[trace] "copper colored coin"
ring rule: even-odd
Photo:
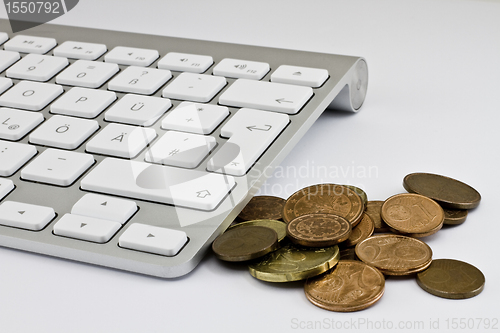
[[[243,209],[238,216],[237,219],[241,221],[259,220],[263,219],[272,220],[282,220],[282,215],[283,207],[285,203],[285,200],[281,198],[272,196],[254,196],[249,202]]]
[[[461,261],[449,259],[438,259],[433,261],[429,268],[417,274],[417,282],[421,288],[430,293],[437,296],[452,299],[463,299],[473,297],[479,294],[483,290],[485,283],[485,278],[481,271],[472,265]]]
[[[368,200],[366,192],[365,192],[361,189],[355,186],[349,185],[342,185],[352,190],[357,194],[359,195],[362,200],[365,207],[365,209],[368,201]]]
[[[374,225],[371,219],[367,214],[363,214],[361,222],[355,227],[353,229],[348,239],[342,243],[342,246],[346,246],[349,247],[354,246],[358,243],[372,235],[374,231]]]
[[[277,234],[273,229],[260,226],[250,226],[243,228],[236,228],[228,230],[217,238],[212,244],[212,248],[217,257],[222,260],[235,262],[251,260],[262,256],[278,248],[278,241]]]
[[[323,247],[332,246],[347,240],[351,232],[351,224],[344,218],[336,215],[328,214],[307,214],[294,218],[287,226],[287,235],[291,241],[297,244],[310,247]]]
[[[357,257],[362,261],[379,269],[388,275],[406,275],[415,273],[426,268],[432,259],[432,250],[427,244],[417,239],[400,235],[384,234],[370,237],[357,244],[355,249]]]
[[[349,221],[353,227],[359,223],[361,219],[364,207],[361,197],[352,190],[342,185],[330,184],[318,184],[301,189],[290,196],[286,201],[283,212],[283,220],[288,223],[295,218],[302,215],[320,213],[337,215],[342,217]]]
[[[387,225],[381,218],[380,214],[381,212],[381,208],[384,202],[385,201],[368,201],[367,204],[366,208],[365,213],[370,216],[374,224],[374,232],[386,232],[390,231],[390,229]]]
[[[241,222],[230,226],[227,230],[231,230],[231,229],[244,227],[251,226],[261,226],[270,228],[276,231],[278,238],[278,242],[280,242],[284,240],[286,236],[286,230],[287,224],[281,221],[275,220],[269,220],[263,219],[265,220],[256,220]]]
[[[363,310],[376,303],[382,297],[385,287],[385,280],[383,275],[375,268],[359,261],[339,261],[336,267],[323,275],[307,280],[304,287],[306,296],[313,304],[327,310],[341,312],[349,312]]]
[[[477,207],[481,199],[480,194],[472,187],[460,181],[447,177],[439,175],[427,173],[414,173],[405,176],[403,183],[404,188],[409,192],[420,194],[433,199],[445,207],[453,209],[471,209]]]
[[[340,260],[358,260],[355,252],[355,248],[353,247],[349,248],[345,248],[340,250]]]
[[[408,193],[404,194],[398,194],[391,197],[384,202],[381,211],[381,217],[389,227],[401,233],[416,235],[414,234],[427,235],[437,232],[442,226],[444,219],[444,212],[440,205],[427,197],[417,194]]]
[[[444,223],[444,224],[449,225],[455,225],[462,224],[466,219],[468,214],[468,210],[455,210],[444,208],[443,209],[445,214]]]

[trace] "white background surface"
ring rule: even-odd
[[[433,331],[429,322],[439,320],[439,331],[498,331],[500,327],[498,306],[500,271],[498,263],[498,188],[500,85],[500,1],[397,0],[303,1],[166,1],[82,0],[73,10],[52,23],[117,30],[361,56],[367,59],[370,79],[366,101],[358,115],[325,112],[282,164],[282,170],[295,168],[303,176],[276,174],[263,192],[286,197],[301,187],[319,182],[348,183],[364,188],[370,200],[383,200],[394,194],[404,192],[401,179],[410,172],[432,172],[454,177],[475,187],[484,196],[480,206],[471,212],[464,225],[448,228],[424,239],[433,248],[434,258],[453,258],[469,262],[483,271],[487,282],[482,294],[469,300],[448,300],[433,296],[420,289],[413,278],[387,278],[385,295],[375,306],[357,313],[334,313],[313,306],[305,297],[301,282],[279,285],[260,282],[249,275],[245,267],[221,263],[210,253],[190,275],[174,280],[164,280],[7,249],[0,247],[0,332],[186,332],[203,331],[236,332],[335,331],[332,320],[343,325],[342,331],[383,331],[374,328],[403,325],[406,329],[393,331]],[[451,329],[452,318],[474,319],[476,328],[480,318],[497,320],[496,330]],[[329,175],[312,173],[325,165]],[[0,17],[7,17],[1,5]],[[314,324],[314,329],[299,329]]]

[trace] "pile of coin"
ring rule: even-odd
[[[332,184],[318,184],[301,189],[290,196],[287,200],[270,196],[259,196],[253,198],[226,232],[215,240],[212,247],[217,257],[226,261],[248,261],[250,274],[260,280],[271,282],[282,282],[306,280],[304,288],[307,297],[313,304],[328,310],[345,312],[362,310],[376,303],[383,295],[385,288],[385,276],[416,275],[418,285],[431,294],[448,298],[466,298],[478,295],[484,287],[485,280],[483,274],[474,266],[460,261],[448,259],[432,260],[432,249],[420,239],[438,232],[444,224],[459,224],[465,221],[467,210],[478,206],[481,197],[478,192],[468,185],[448,177],[423,173],[416,173],[405,176],[403,186],[409,193],[395,195],[384,201],[368,201],[366,193],[357,187]],[[472,283],[469,276],[475,276]]]

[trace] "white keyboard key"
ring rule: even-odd
[[[71,214],[97,218],[116,222],[123,224],[128,221],[131,216],[138,210],[137,206],[135,202],[130,200],[120,199],[112,197],[95,194],[86,194],[72,207]]]
[[[296,114],[314,94],[312,88],[278,83],[242,79],[238,79],[220,96],[219,103],[225,105],[236,107],[254,108],[264,110],[281,112],[289,114]]]
[[[234,78],[243,78],[248,79],[259,80],[265,76],[269,72],[270,68],[268,63],[234,59],[225,58],[216,65],[213,70],[213,74],[216,75]]]
[[[16,143],[0,140],[0,176],[8,177],[14,174],[18,170],[34,156],[36,155],[37,149],[33,146],[25,144],[20,143]]]
[[[66,41],[54,49],[54,55],[57,56],[66,57],[74,59],[91,60],[95,60],[107,51],[106,45],[102,44],[88,43],[84,42],[70,41]]]
[[[146,161],[154,163],[190,168],[196,168],[201,162],[213,149],[216,145],[216,140],[214,137],[195,134],[172,131],[168,131],[160,138],[146,154]]]
[[[1,96],[0,97],[0,106],[4,106],[29,110],[33,111],[37,111],[41,110],[61,94],[63,93],[63,89],[60,85],[27,81],[21,81]]]
[[[49,148],[47,149],[21,171],[21,179],[63,186],[68,186],[75,182],[80,176],[94,164],[94,159],[92,155]]]
[[[54,38],[37,37],[31,36],[21,35],[17,35],[11,39],[4,45],[4,49],[10,51],[15,51],[19,52],[28,53],[44,54],[56,46],[57,42]]]
[[[183,100],[188,100],[196,102],[209,102],[226,84],[226,80],[224,77],[200,74],[188,73],[181,73],[178,77],[163,90],[162,96],[164,97]]]
[[[229,111],[227,107],[209,104],[203,104],[188,102],[182,102],[163,119],[162,124],[162,129],[170,129],[183,131],[192,133],[205,134],[209,134],[229,115]]]
[[[81,182],[81,189],[107,194],[111,194],[126,197],[204,210],[212,210],[217,207],[227,194],[235,186],[234,177],[218,174],[147,163],[113,158],[106,158],[91,171]]]
[[[126,92],[150,95],[157,91],[162,86],[172,77],[171,72],[168,70],[154,69],[135,66],[130,66],[114,78],[108,83],[108,89],[121,92]]]
[[[59,148],[68,149],[75,149],[78,147],[100,127],[97,121],[64,116],[58,115],[54,115],[29,135],[29,139],[30,143]]]
[[[151,65],[159,56],[159,54],[157,50],[137,48],[128,47],[124,47],[118,46],[106,54],[104,58],[106,62],[115,63],[122,65],[144,66],[143,67]]]
[[[55,215],[53,208],[42,206],[10,201],[5,201],[0,206],[0,224],[3,225],[37,231],[43,229],[50,221],[54,219]]]
[[[13,83],[11,79],[3,77],[0,77],[0,95],[13,85]]]
[[[131,94],[128,94],[123,97],[105,113],[105,120],[135,125],[148,126],[152,125],[155,122],[171,107],[171,101],[168,99],[157,97],[144,96]]]
[[[214,131],[217,126],[229,115],[229,110],[227,107],[210,104],[203,104],[188,102],[181,102],[175,109],[168,113],[162,121],[162,129],[170,129],[200,134],[208,134]]]
[[[271,82],[285,83],[290,84],[312,87],[320,87],[327,79],[329,75],[326,69],[311,68],[285,65],[281,65],[272,73],[271,78]]]
[[[120,124],[110,123],[86,144],[86,150],[89,152],[125,158],[135,158],[156,136],[156,132],[154,129]]]
[[[9,179],[0,178],[0,200],[3,200],[9,193],[13,191],[15,187],[13,181]]]
[[[20,59],[20,54],[17,52],[0,50],[0,72],[2,72],[7,68]]]
[[[68,237],[98,243],[104,243],[110,240],[116,233],[120,229],[121,225],[120,223],[91,217],[69,214],[65,214],[53,227],[53,231],[55,235]]]
[[[2,44],[8,40],[8,34],[4,32],[0,32],[0,44]]]
[[[51,113],[62,114],[86,118],[93,118],[97,116],[113,102],[116,100],[116,93],[108,91],[102,90],[73,87],[67,92],[53,103],[50,105]]]
[[[211,56],[190,54],[173,52],[168,52],[158,63],[158,69],[165,69],[177,71],[197,73],[200,74],[206,71],[213,63],[213,59]]]
[[[17,141],[23,137],[39,124],[43,122],[44,118],[41,113],[36,113],[28,111],[23,111],[14,109],[6,108],[0,108],[0,139],[4,139],[13,141]]]
[[[186,233],[181,231],[148,225],[137,223],[132,223],[119,238],[119,246],[133,250],[152,253],[167,256],[175,256],[180,250],[188,241]]]
[[[14,65],[8,69],[6,73],[8,77],[19,79],[24,79],[36,81],[47,81],[69,64],[67,58],[34,54],[28,54]]]
[[[77,60],[70,66],[56,77],[56,82],[62,84],[90,88],[97,88],[101,86],[115,74],[120,70],[117,64],[98,62],[100,61]]]
[[[221,136],[230,138],[208,163],[207,170],[238,176],[244,175],[249,169],[289,123],[289,119],[288,115],[277,113],[243,108],[237,111],[235,115],[221,128]]]

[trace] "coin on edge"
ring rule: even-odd
[[[444,220],[444,224],[449,225],[458,225],[463,223],[466,219],[468,214],[468,210],[453,210],[451,209],[443,208],[445,216]]]
[[[427,173],[413,173],[404,177],[403,184],[404,187],[408,192],[420,194],[430,198],[436,201],[445,207],[453,209],[471,209],[476,207],[480,204],[481,197],[478,191],[466,184],[455,179],[439,175]]]
[[[317,184],[301,189],[290,196],[286,201],[283,211],[283,220],[288,223],[296,217],[307,214],[320,213],[337,215],[342,217],[349,221],[354,228],[361,220],[364,207],[361,197],[352,190],[342,185],[330,184]]]
[[[473,297],[481,293],[484,288],[485,282],[485,278],[482,272],[474,266],[461,261],[449,259],[438,259],[433,261],[427,269],[417,274],[417,282],[420,287],[426,291],[436,296],[451,299],[464,299]]]
[[[327,310],[341,312],[351,312],[365,309],[373,305],[382,297],[385,287],[385,278],[376,268],[359,261],[347,261],[340,261],[335,268],[323,275],[307,280],[304,287],[306,296],[313,304]]]
[[[341,246],[351,247],[356,245],[356,244],[369,237],[373,234],[374,230],[374,224],[369,215],[365,213],[362,218],[361,222],[355,227],[353,229],[348,239],[341,244]]]
[[[370,237],[357,244],[355,250],[357,257],[362,261],[379,269],[386,275],[409,275],[423,270],[429,266],[432,260],[432,250],[427,244],[417,239],[400,235],[385,234]]]
[[[243,209],[237,217],[238,220],[243,221],[260,220],[264,219],[271,220],[282,220],[282,215],[283,207],[285,203],[285,200],[281,198],[273,196],[254,196]]]
[[[440,205],[430,198],[418,194],[408,193],[394,195],[387,199],[382,206],[381,212],[381,216],[384,221],[390,228],[394,229],[398,232],[405,234],[411,234],[412,237],[423,237],[433,234],[441,229],[444,219],[444,212]]]
[[[278,240],[277,233],[271,228],[259,226],[249,226],[244,228],[237,228],[227,231],[215,239],[212,245],[212,248],[217,257],[221,260],[235,262],[245,261],[257,258],[275,250],[278,246]]]
[[[381,208],[384,202],[385,201],[368,201],[367,204],[366,208],[365,213],[370,216],[374,224],[374,232],[389,232],[390,230],[389,226],[382,220],[380,215],[381,211]]]
[[[332,246],[347,240],[352,230],[351,224],[344,218],[336,215],[328,214],[305,214],[307,215],[298,216],[287,224],[287,235],[292,242],[300,245],[312,247],[325,247]]]
[[[278,243],[284,240],[286,236],[286,232],[287,224],[281,221],[275,220],[263,219],[261,220],[256,220],[241,222],[237,224],[231,225],[227,230],[243,227],[252,226],[261,226],[270,228],[276,231],[278,238]]]
[[[289,243],[276,251],[268,254],[259,261],[249,265],[250,274],[257,279],[269,282],[285,282],[303,280],[323,273],[335,266],[339,260],[340,255],[338,246],[322,248],[306,248]]]

